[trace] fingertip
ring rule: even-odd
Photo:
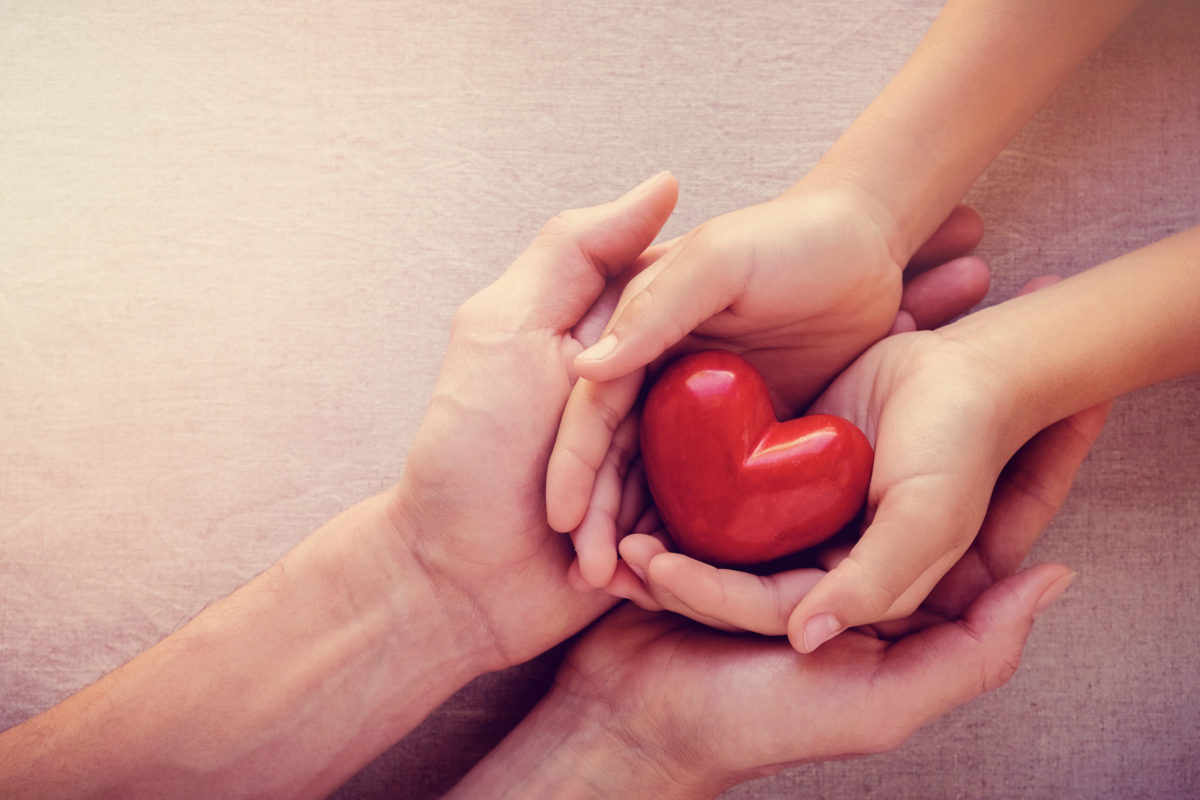
[[[567,576],[567,582],[570,587],[577,592],[584,594],[589,593],[595,589],[585,581],[582,576],[580,570],[579,561],[576,557],[568,567]]]
[[[984,235],[985,227],[983,216],[975,207],[965,204],[959,204],[951,213],[950,217],[954,219],[962,232],[962,238],[965,243],[970,243],[971,250],[980,244]]]
[[[653,611],[659,611],[663,610],[662,606],[654,599],[644,584],[641,578],[624,563],[619,563],[612,579],[604,590],[615,596],[630,600],[644,610]]]
[[[580,377],[598,385],[609,385],[613,382],[623,379],[633,380],[632,376],[636,373],[639,389],[644,367],[660,355],[661,351],[647,350],[642,332],[638,326],[625,320],[623,324],[612,321],[617,330],[608,332],[596,344],[577,355],[571,365]]]
[[[616,351],[618,344],[618,338],[611,332],[601,337],[597,342],[582,351],[575,357],[574,364],[578,371],[591,367],[607,359]]]
[[[662,170],[643,181],[628,191],[624,196],[626,198],[633,198],[645,193],[649,193],[657,188],[661,182],[668,178],[674,181],[674,177],[669,170]]]
[[[1061,564],[1039,564],[1003,579],[985,590],[968,608],[964,618],[968,627],[980,638],[992,631],[1008,632],[1007,638],[1023,640],[1036,617],[1052,605],[1068,588],[1076,575],[1071,569]]]
[[[810,654],[846,629],[833,613],[823,612],[801,619],[793,618],[789,619],[787,632],[789,640],[795,650],[802,654]]]
[[[624,562],[637,576],[641,581],[646,581],[650,562],[656,556],[667,552],[666,548],[657,538],[649,534],[633,533],[622,538],[618,546],[619,553]]]
[[[1039,596],[1033,608],[1032,615],[1035,619],[1054,604],[1066,591],[1073,582],[1077,574],[1073,571],[1064,567],[1065,572],[1061,572],[1046,585]]]
[[[897,314],[891,328],[886,335],[891,336],[916,331],[917,327],[916,321],[911,313],[902,309],[897,312]]]
[[[591,540],[582,540],[576,535],[577,558],[582,579],[589,587],[596,589],[602,589],[610,583],[615,573],[617,565],[617,553],[610,542],[607,546],[602,542]]]
[[[578,499],[591,496],[592,482],[579,475],[573,475],[571,466],[565,463],[557,447],[550,455],[547,471],[545,495],[547,525],[557,533],[570,533],[580,525],[586,511],[586,505]]]
[[[905,282],[901,302],[902,309],[913,316],[917,329],[932,329],[942,325],[976,305],[985,298],[990,288],[990,271],[985,261],[975,256],[963,256],[940,264],[912,277]]]
[[[942,223],[912,255],[906,268],[909,273],[917,273],[953,258],[965,255],[977,247],[982,240],[984,227],[982,217],[976,209],[964,204],[957,205]]]
[[[987,262],[978,256],[968,255],[954,260],[955,268],[958,272],[964,288],[964,294],[969,294],[976,298],[976,302],[982,301],[990,289],[991,273]]]
[[[646,563],[645,570],[647,583],[664,588],[673,595],[678,596],[677,588],[681,582],[677,579],[682,575],[695,577],[695,572],[691,569],[697,562],[681,554],[664,551],[653,555]]]

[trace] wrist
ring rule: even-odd
[[[664,747],[656,747],[623,729],[612,708],[594,699],[582,698],[556,685],[517,728],[455,788],[449,797],[569,797],[574,798],[653,797],[662,800],[714,797],[736,782],[701,773],[677,759]]]
[[[848,165],[840,164],[824,158],[780,198],[785,200],[804,195],[822,197],[822,201],[841,211],[858,230],[869,231],[877,244],[901,270],[912,253],[900,225],[898,216],[868,184],[861,172]]]
[[[831,193],[844,199],[878,234],[888,254],[899,268],[903,268],[920,243],[912,241],[914,234],[903,227],[904,216],[871,181],[870,165],[862,164],[836,157],[832,151],[824,156],[793,189]]]
[[[996,388],[994,396],[1003,409],[1002,441],[998,443],[998,450],[1012,454],[1037,433],[1078,409],[1064,410],[1070,405],[1066,380],[1052,380],[1037,362],[1046,352],[1032,341],[1023,341],[1021,315],[1012,312],[1021,310],[1008,306],[1011,301],[973,313],[938,330],[937,334],[950,346],[971,351],[989,376],[988,382]]]
[[[426,608],[418,624],[425,628],[442,630],[449,640],[447,652],[466,670],[469,679],[484,673],[513,665],[484,612],[484,600],[476,596],[474,588],[461,581],[454,567],[455,559],[441,546],[449,535],[446,521],[433,518],[424,512],[403,479],[381,495],[380,513],[386,524],[379,527],[381,534],[378,544],[379,562],[396,588],[395,604],[402,610],[412,602],[411,589],[419,585],[422,605]],[[397,624],[411,624],[410,615],[402,611]]]

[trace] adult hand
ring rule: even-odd
[[[631,498],[624,480],[636,458],[637,416],[632,412],[648,366],[662,355],[718,346],[741,354],[764,375],[779,414],[790,417],[803,408],[854,358],[889,331],[910,330],[949,307],[966,308],[982,299],[988,284],[986,266],[976,258],[961,258],[980,241],[982,226],[976,211],[960,205],[911,260],[908,272],[887,245],[886,227],[869,199],[843,186],[813,188],[803,183],[777,199],[713,219],[684,236],[627,285],[600,341],[574,361],[580,376],[564,412],[546,478],[548,519],[553,529],[573,534],[582,586],[606,587],[617,572],[617,542],[625,532],[617,523],[643,501],[630,480]]]
[[[390,507],[404,545],[430,574],[430,584],[449,608],[464,609],[478,620],[480,641],[489,649],[494,667],[524,661],[579,629],[611,605],[612,597],[579,595],[563,580],[572,557],[570,544],[546,525],[544,476],[557,425],[575,377],[572,361],[596,337],[621,288],[625,271],[646,265],[639,259],[673,209],[677,191],[675,180],[664,172],[611,204],[562,213],[549,222],[530,246],[497,281],[466,302],[455,316],[449,345],[428,412],[410,450],[402,480],[393,492]]]
[[[785,641],[715,631],[679,616],[650,613],[628,606],[616,610],[585,635],[561,668],[554,688],[529,717],[458,787],[463,796],[487,796],[517,784],[530,795],[585,786],[598,796],[712,797],[735,783],[795,764],[892,749],[924,723],[981,693],[1001,686],[1015,671],[1034,617],[1064,591],[1073,576],[1065,566],[1048,564],[1012,574],[1066,495],[1077,469],[1103,425],[1108,408],[1096,406],[1042,432],[1011,461],[1008,480],[998,487],[977,542],[914,615],[888,624],[847,632],[812,654],[798,655]]]

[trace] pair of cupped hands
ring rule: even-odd
[[[987,266],[969,253],[983,236],[979,214],[960,205],[914,254],[894,253],[878,209],[850,185],[804,181],[774,200],[715,218],[670,243],[652,244],[677,202],[678,184],[665,172],[610,203],[558,214],[499,279],[466,302],[455,316],[447,356],[427,415],[410,451],[394,508],[424,534],[408,543],[446,597],[473,616],[491,668],[522,662],[585,627],[623,598],[631,598],[592,627],[570,652],[545,702],[568,702],[673,770],[720,787],[763,768],[891,748],[926,721],[1009,679],[1036,615],[1065,590],[1073,573],[1049,563],[1016,572],[1033,542],[1058,509],[1108,410],[1092,408],[1043,431],[1016,453],[1003,444],[1007,413],[1004,378],[983,354],[934,330],[981,300],[988,288]],[[647,375],[681,352],[712,347],[738,352],[764,375],[781,419],[809,412],[843,416],[864,431],[877,451],[863,530],[858,542],[828,547],[815,566],[765,576],[711,567],[674,552],[654,512],[637,455],[637,401]]]

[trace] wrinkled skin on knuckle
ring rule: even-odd
[[[685,338],[691,331],[678,320],[670,317],[664,317],[658,310],[659,303],[656,293],[656,288],[652,282],[635,296],[630,301],[620,320],[614,327],[618,339],[629,336],[631,330],[640,330],[645,337],[645,329],[649,326],[654,332],[650,344],[656,352],[664,352]]]
[[[744,226],[735,212],[702,223],[688,235],[686,255],[692,259],[703,260],[708,263],[736,268],[744,264],[753,264],[755,239],[746,235]]]
[[[1006,654],[1004,657],[993,660],[985,670],[981,684],[982,694],[996,690],[1008,683],[1015,676],[1020,664],[1020,652]]]
[[[477,292],[460,305],[452,317],[450,329],[450,340],[454,342],[475,337],[491,329],[496,323],[495,305],[491,298],[493,290],[491,285]]]
[[[583,224],[583,211],[579,209],[566,209],[556,213],[545,222],[534,239],[535,243],[540,241],[547,242],[566,240],[574,240],[581,229]]]
[[[578,256],[583,253],[583,243],[590,228],[590,216],[587,209],[568,209],[557,213],[545,223],[531,244],[530,249],[544,254],[548,257],[558,259]]]
[[[856,613],[865,618],[858,620],[853,620],[851,624],[868,624],[883,620],[907,587],[899,587],[886,580],[886,576],[872,576],[852,551],[838,566],[835,571],[841,579],[841,584],[852,591]]]

